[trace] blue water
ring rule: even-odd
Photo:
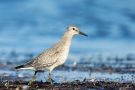
[[[0,51],[8,52],[14,50],[18,52],[23,52],[38,53],[54,44],[63,34],[68,25],[75,25],[82,31],[88,34],[90,37],[83,37],[79,36],[75,36],[71,47],[71,54],[78,54],[83,53],[87,54],[94,53],[100,53],[105,52],[110,53],[114,52],[115,53],[134,53],[135,43],[134,44],[135,32],[135,25],[134,27],[135,19],[135,13],[134,11],[135,7],[134,5],[135,1],[133,0],[128,1],[124,0],[109,0],[111,1],[105,0],[76,0],[72,1],[72,0],[65,1],[41,0],[42,1],[34,0],[25,0],[21,1],[15,0],[11,1],[9,0],[3,1],[5,0],[0,0]]]
[[[14,66],[29,61],[27,60],[38,54],[42,51],[50,47],[60,39],[66,29],[70,25],[74,25],[78,27],[82,31],[86,33],[90,37],[75,36],[72,42],[70,53],[68,60],[65,65],[69,66],[76,65],[82,65],[94,68],[99,66],[102,64],[115,68],[119,67],[122,68],[126,67],[127,64],[131,65],[133,70],[135,67],[134,63],[135,45],[135,14],[134,10],[135,10],[134,0],[73,0],[54,0],[11,0],[0,0],[0,62],[4,65],[8,67],[3,72],[3,68],[0,64],[0,75],[4,73],[4,72],[10,76],[16,76],[16,71],[12,70],[10,64],[14,64]],[[117,80],[117,79],[121,81],[121,77],[125,75],[126,79],[125,82],[132,81],[133,73],[124,73],[124,75],[119,73],[113,73],[113,74],[98,72],[92,72],[91,76],[88,74],[91,72],[82,72],[82,74],[77,74],[82,71],[74,71],[68,72],[59,70],[56,72],[54,71],[55,78],[59,76],[58,80],[64,81],[63,78],[66,78],[66,82],[71,80],[88,78],[89,79],[96,77],[96,79],[101,80],[105,78],[105,80]],[[131,54],[131,59],[133,55],[133,60],[130,61],[124,58]],[[120,58],[124,59],[123,61],[118,63],[115,57],[117,56]],[[67,78],[68,74],[74,74],[78,76],[69,77]],[[61,74],[64,76],[61,79]],[[32,75],[32,72],[29,73]],[[25,74],[21,75],[24,76]]]

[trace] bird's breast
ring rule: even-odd
[[[60,51],[59,56],[57,60],[57,64],[58,66],[64,64],[64,63],[66,60],[68,56],[69,51],[68,47],[67,49],[61,50],[61,53]]]

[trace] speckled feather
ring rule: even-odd
[[[68,28],[61,39],[54,45],[50,48],[45,51],[44,51],[35,58],[33,59],[32,60],[21,67],[15,69],[29,69],[40,70],[49,69],[49,71],[51,71],[56,67],[63,64],[66,60],[68,55],[69,50],[72,38],[74,34],[72,30],[72,34],[71,31],[68,29],[70,28]]]
[[[29,62],[24,65],[21,65],[14,68],[19,69],[28,69],[39,70],[43,70],[47,69],[51,72],[54,68],[60,65],[64,64],[64,63],[66,60],[68,56],[69,50],[71,44],[72,38],[74,35],[79,34],[86,36],[88,36],[82,32],[79,31],[78,28],[77,28],[74,26],[69,26],[61,39],[54,45],[50,48],[45,51],[44,51],[35,58],[33,59]]]

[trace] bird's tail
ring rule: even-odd
[[[19,69],[24,68],[25,65],[19,65],[21,66],[16,66],[15,69]]]

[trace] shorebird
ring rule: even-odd
[[[49,70],[49,74],[48,79],[49,80],[51,84],[53,84],[51,74],[52,70],[58,66],[63,65],[66,60],[68,56],[69,51],[72,39],[73,36],[78,34],[82,35],[87,36],[86,34],[80,31],[79,30],[77,27],[73,26],[69,26],[60,40],[50,48],[44,51],[36,57],[32,59],[32,60],[27,63],[26,64],[15,67],[15,69],[28,69],[33,70],[35,71],[34,76],[33,76],[31,81],[28,83],[30,84],[34,81],[36,76],[37,72],[47,70],[45,69]]]

